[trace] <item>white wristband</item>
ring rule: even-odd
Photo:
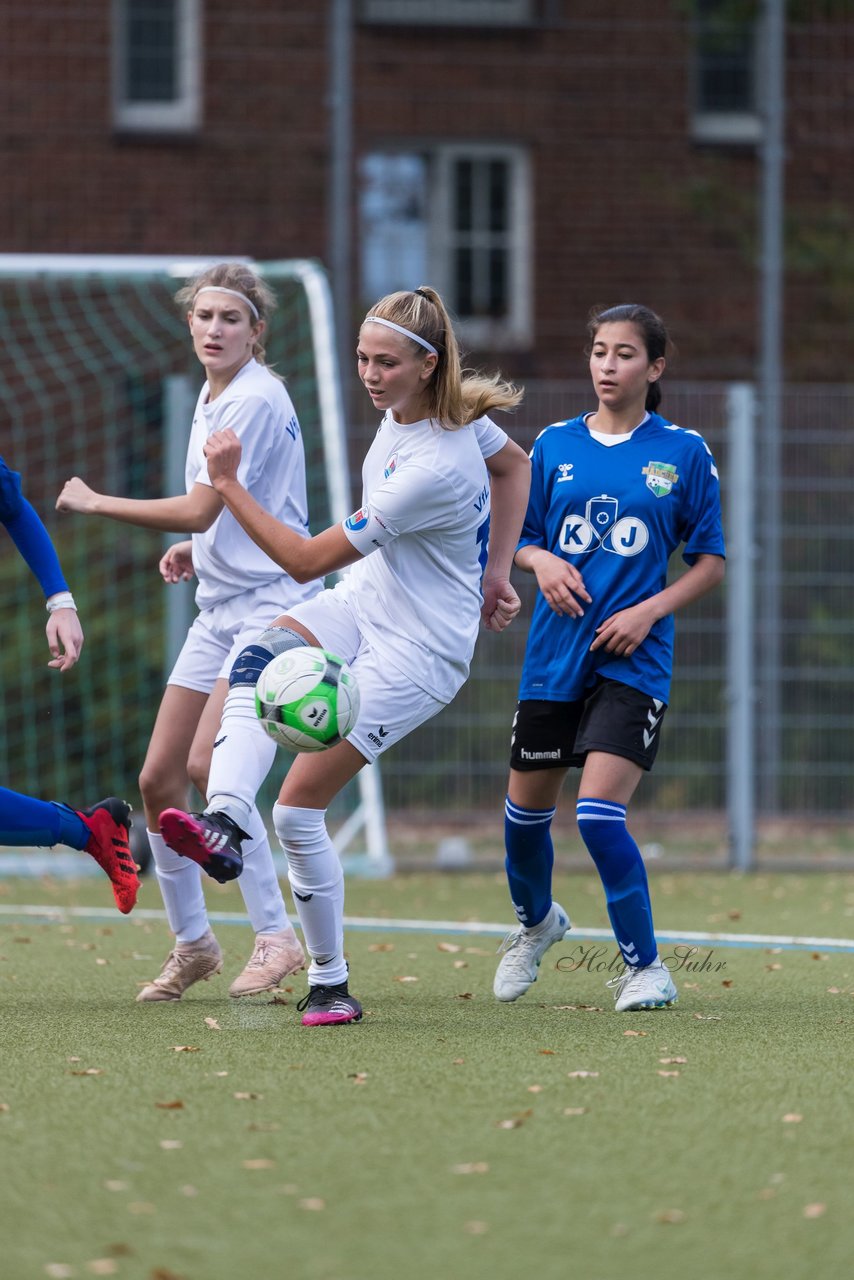
[[[71,609],[76,611],[76,605],[72,594],[69,590],[55,594],[47,600],[46,605],[47,612],[52,613],[61,609]]]

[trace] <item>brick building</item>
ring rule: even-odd
[[[349,12],[352,55],[352,315],[386,289],[428,281],[442,288],[459,317],[469,352],[521,378],[561,378],[579,373],[584,317],[593,303],[646,301],[665,316],[678,342],[677,377],[752,378],[757,354],[757,249],[762,31],[758,0],[648,0],[632,7],[610,0],[293,0],[41,0],[0,0],[0,252],[205,254],[329,258],[331,183],[332,40],[340,14]],[[796,0],[788,5],[786,64],[787,273],[785,298],[786,375],[789,380],[849,381],[844,330],[854,293],[852,242],[854,11],[836,0]]]

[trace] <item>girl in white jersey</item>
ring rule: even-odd
[[[275,746],[261,728],[254,711],[254,685],[263,667],[280,651],[304,644],[323,647],[350,662],[360,687],[360,718],[347,740],[324,752],[296,756],[274,809],[274,824],[288,861],[290,881],[310,958],[309,991],[301,1005],[304,1026],[358,1021],[362,1006],[349,992],[343,933],[343,873],[324,821],[327,805],[361,768],[449,703],[466,678],[481,616],[489,629],[502,630],[518,612],[519,600],[509,581],[510,566],[527,499],[530,467],[526,454],[484,415],[491,409],[515,407],[522,393],[499,379],[462,374],[456,340],[445,307],[436,291],[423,287],[385,297],[370,310],[361,327],[357,355],[360,377],[383,419],[363,465],[363,505],[345,521],[312,538],[302,537],[265,512],[239,480],[240,442],[228,429],[210,437],[205,450],[212,482],[230,511],[264,551],[301,582],[352,566],[338,585],[281,616],[235,663],[221,730],[228,737],[213,759],[206,813],[191,815],[175,810],[160,815],[169,844],[213,873],[240,875],[242,834],[255,796],[275,757]]]
[[[172,545],[160,560],[159,571],[167,584],[197,576],[196,602],[199,609],[167,683],[139,780],[155,867],[175,944],[158,976],[137,994],[140,1001],[178,1000],[189,986],[222,970],[222,951],[210,928],[199,869],[166,846],[158,823],[162,809],[185,803],[189,781],[205,796],[210,761],[233,659],[262,626],[288,606],[309,598],[321,585],[309,578],[297,583],[252,540],[226,509],[209,476],[203,448],[208,437],[227,428],[243,444],[240,479],[257,502],[301,539],[308,532],[303,443],[293,405],[282,381],[265,366],[262,339],[275,297],[247,265],[223,263],[204,271],[175,296],[186,312],[195,352],[207,375],[194,412],[186,463],[186,494],[168,498],[140,500],[97,494],[77,476],[66,483],[56,505],[60,510],[96,514],[151,529],[191,533],[191,539]],[[245,871],[240,884],[256,940],[251,959],[229,989],[235,997],[268,990],[304,964],[304,953],[287,916],[264,823],[254,806],[246,815]]]

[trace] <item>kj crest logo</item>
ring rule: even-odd
[[[642,470],[642,474],[646,477],[646,485],[656,498],[669,496],[678,481],[678,475],[675,465],[667,463],[650,461]]]

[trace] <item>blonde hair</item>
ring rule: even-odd
[[[399,291],[381,298],[367,313],[365,320],[374,317],[388,321],[419,336],[435,348],[438,357],[434,374],[427,386],[430,416],[445,430],[456,430],[494,409],[507,410],[517,407],[525,391],[502,379],[499,373],[491,376],[462,368],[459,349],[451,320],[439,294],[429,286],[423,285],[412,291]],[[404,337],[414,351],[423,356],[426,350],[414,338]]]
[[[266,321],[276,306],[276,298],[271,288],[246,264],[225,262],[206,268],[175,293],[175,301],[190,311],[194,309],[198,293],[204,288],[220,288],[244,295],[252,303],[258,314],[257,321],[250,311],[250,320],[253,326]],[[267,365],[262,332],[253,343],[252,355],[259,364]]]

